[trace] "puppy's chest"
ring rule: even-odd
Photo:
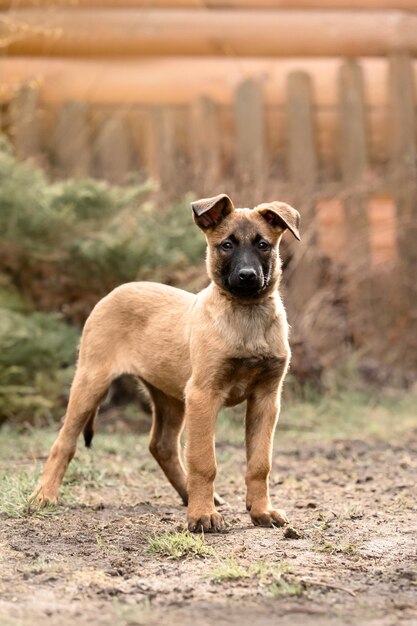
[[[232,406],[245,400],[259,383],[270,381],[277,384],[285,371],[289,355],[286,318],[284,308],[278,306],[279,302],[270,302],[265,305],[235,307],[222,311],[212,312],[212,321],[217,349],[214,353],[212,374],[215,387],[225,394],[225,406]]]
[[[271,356],[279,352],[279,345],[286,337],[285,320],[280,319],[267,310],[258,308],[254,311],[247,307],[214,317],[214,325],[225,347],[228,354],[235,358],[248,359],[248,368],[255,358]]]
[[[226,358],[223,364],[221,376],[222,380],[221,385],[227,394],[226,405],[232,406],[245,400],[260,381],[271,380],[279,380],[286,366],[287,357],[269,356],[255,356],[243,358],[237,357]]]

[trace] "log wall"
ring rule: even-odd
[[[253,9],[243,10],[215,9],[203,11],[199,9],[88,9],[78,10],[56,7],[51,11],[34,8],[10,9],[3,21],[2,33],[3,45],[8,54],[47,56],[51,55],[76,57],[141,56],[167,56],[171,55],[204,56],[223,55],[264,57],[262,56],[313,56],[379,56],[406,50],[417,55],[417,13],[396,10],[342,10],[318,9],[313,11]]]

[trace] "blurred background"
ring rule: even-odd
[[[195,291],[206,285],[203,238],[191,221],[190,199],[227,192],[239,207],[276,199],[291,203],[301,212],[303,241],[298,245],[284,238],[282,253],[285,270],[282,288],[292,329],[293,364],[286,394],[312,399],[348,389],[376,398],[389,389],[404,393],[414,389],[417,376],[417,192],[416,160],[417,8],[416,0],[73,0],[0,0],[0,423],[38,424],[59,418],[64,412],[81,326],[97,300],[119,283],[137,279],[156,280]],[[146,403],[135,395],[130,380],[117,384],[104,408],[132,399],[145,407]]]

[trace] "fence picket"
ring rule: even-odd
[[[414,328],[417,328],[417,317],[415,309],[417,305],[417,283],[416,279],[417,257],[417,205],[416,134],[414,81],[410,57],[406,55],[395,55],[390,58],[389,67],[389,123],[390,155],[390,183],[396,203],[397,221],[397,239],[398,255],[403,278],[404,299],[408,304],[410,319],[414,319]]]
[[[311,78],[306,72],[296,71],[289,74],[287,82],[287,103],[286,107],[288,124],[288,157],[287,155],[289,177],[293,188],[294,201],[302,207],[304,226],[314,227],[314,193],[316,189],[318,174],[318,164],[313,116],[313,92]]]
[[[104,116],[99,125],[99,129],[94,146],[96,170],[99,178],[103,178],[113,183],[121,184],[132,170],[134,166],[133,161],[133,151],[130,135],[125,117],[121,112],[110,116]]]
[[[253,199],[260,199],[264,187],[266,162],[265,155],[265,121],[262,91],[259,82],[253,79],[247,79],[238,86],[235,96],[236,147],[235,158],[236,177],[239,183],[245,187],[248,193],[247,198],[249,203]]]
[[[362,72],[359,63],[353,60],[346,60],[339,70],[339,103],[340,163],[344,192],[343,206],[344,210],[344,226],[345,230],[344,255],[348,271],[348,306],[350,311],[351,325],[354,341],[360,346],[366,339],[371,323],[372,303],[372,291],[370,287],[370,272],[371,264],[369,222],[368,217],[368,195],[366,191],[366,176],[368,164],[368,156],[365,115],[365,105]]]
[[[320,272],[320,264],[317,246],[317,223],[315,205],[315,195],[317,191],[318,161],[316,148],[313,112],[313,90],[310,77],[306,72],[296,71],[288,74],[287,85],[286,116],[287,120],[287,165],[291,188],[291,198],[301,215],[301,223],[302,239],[301,244],[292,245],[293,260],[291,264],[292,270],[289,279],[292,285],[291,312],[293,316],[302,315],[303,308],[308,301],[313,298],[318,284]]]
[[[68,102],[61,109],[58,116],[57,125],[54,138],[54,150],[57,161],[57,172],[60,176],[81,177],[90,175],[91,158],[90,131],[88,119],[88,104],[81,102]]]
[[[38,102],[38,90],[37,86],[30,84],[24,84],[18,90],[11,103],[10,110],[10,114],[11,130],[17,157],[23,160],[31,157],[39,159],[40,153],[40,132]]]
[[[195,101],[192,105],[191,110],[191,122],[190,126],[191,134],[190,138],[191,142],[191,155],[193,167],[194,189],[203,195],[209,195],[221,178],[221,140],[217,107],[213,101],[204,96]]]

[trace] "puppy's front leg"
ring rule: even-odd
[[[189,530],[193,532],[206,531],[219,531],[223,526],[223,521],[221,516],[214,507],[214,482],[216,474],[215,443],[214,434],[216,418],[221,405],[221,400],[218,395],[200,387],[189,381],[186,392],[186,407],[185,416],[187,441],[186,446],[186,458],[188,473],[188,507],[187,520]]]
[[[260,385],[247,401],[246,428],[247,471],[246,476],[247,493],[246,504],[252,520],[255,525],[270,527],[275,526],[282,526],[289,522],[284,511],[272,508],[269,496],[269,475],[271,470],[273,438],[280,408],[280,384],[278,383],[276,388],[272,390],[270,385]]]

